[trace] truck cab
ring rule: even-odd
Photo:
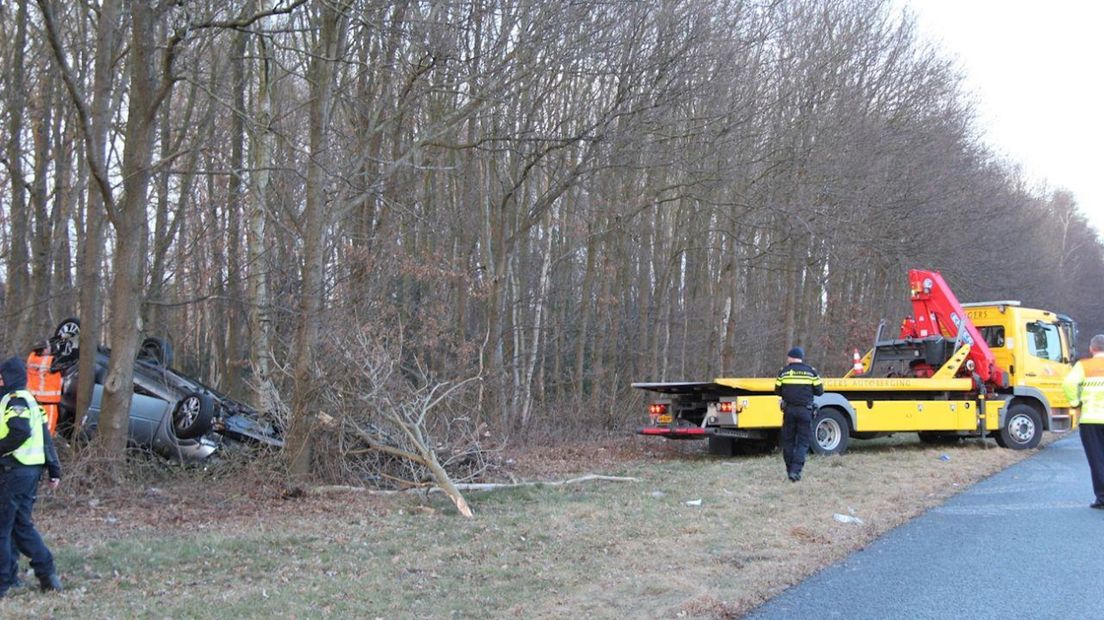
[[[963,304],[964,309],[992,351],[997,364],[1007,370],[1010,388],[1015,391],[1038,390],[1051,410],[1051,417],[1056,430],[1069,430],[1072,426],[1069,411],[1069,402],[1062,389],[1062,382],[1077,357],[1074,341],[1076,336],[1074,322],[1067,316],[1044,310],[1022,307],[1018,301],[999,301]]]

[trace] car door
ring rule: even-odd
[[[1068,401],[1062,389],[1062,382],[1070,368],[1063,348],[1059,325],[1039,319],[1027,323],[1025,327],[1025,343],[1024,376],[1027,383],[1040,389],[1047,398],[1052,407],[1068,407]]]

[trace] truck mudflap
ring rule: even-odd
[[[711,430],[705,428],[689,426],[681,427],[648,426],[638,429],[638,434],[663,437],[670,439],[705,439],[711,434]]]

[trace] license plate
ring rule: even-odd
[[[671,415],[660,415],[657,419],[657,424],[668,424],[672,423],[673,419]]]

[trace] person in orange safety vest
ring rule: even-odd
[[[1092,337],[1089,349],[1092,357],[1077,362],[1067,376],[1063,383],[1063,388],[1073,408],[1080,407],[1080,436],[1090,469],[1095,498],[1090,508],[1104,509],[1104,334],[1099,334]]]

